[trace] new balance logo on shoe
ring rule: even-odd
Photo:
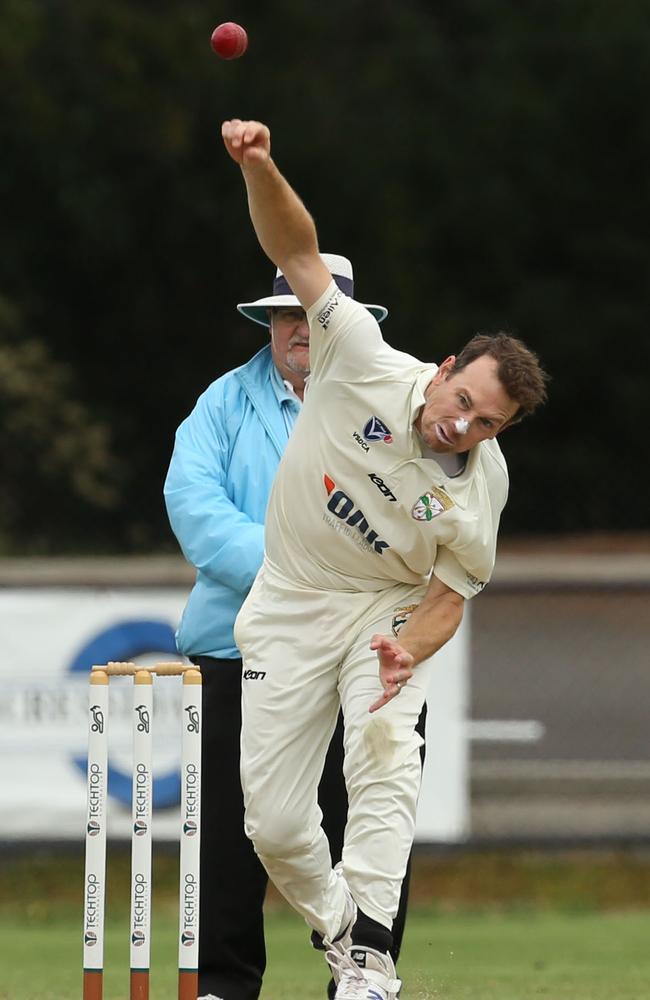
[[[337,984],[335,1000],[398,1000],[402,982],[397,977],[395,967],[390,955],[365,946],[352,946],[346,951],[330,951],[327,956]]]

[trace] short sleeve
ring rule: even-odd
[[[377,321],[364,306],[344,294],[333,280],[321,297],[306,311],[310,329],[310,354],[311,382],[317,381],[322,378],[338,378],[351,381],[367,372],[375,363],[385,346]]]
[[[433,569],[433,574],[446,585],[466,599],[470,599],[480,593],[489,581],[493,569],[494,559],[491,560],[491,565],[486,565],[482,567],[473,567],[474,573],[465,568],[451,550],[446,547],[439,547]],[[475,574],[480,572],[480,576]]]

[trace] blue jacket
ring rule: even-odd
[[[264,547],[263,524],[271,485],[289,434],[282,407],[298,408],[289,393],[279,399],[272,380],[274,369],[269,344],[242,366],[220,377],[200,396],[193,411],[178,428],[164,491],[169,520],[186,559],[197,569],[196,580],[175,637],[181,654],[233,658],[240,656],[233,639],[233,622],[262,562]]]

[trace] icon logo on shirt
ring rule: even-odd
[[[367,476],[377,487],[384,497],[391,502],[397,502],[397,498],[384,481],[384,480],[375,473],[371,473]]]
[[[372,416],[365,425],[363,431],[364,438],[369,441],[382,441],[387,444],[391,444],[393,440],[392,434],[389,428],[376,416]]]
[[[431,490],[419,497],[412,509],[411,513],[413,518],[419,521],[430,521],[454,506],[454,502],[441,487],[432,486]]]
[[[354,501],[344,492],[336,487],[336,483],[325,473],[323,479],[329,499],[326,508],[346,525],[356,529],[368,545],[372,546],[375,552],[382,555],[384,550],[390,547],[386,541],[379,539],[378,534],[375,530],[371,529],[362,511],[356,507]]]
[[[391,628],[394,635],[397,638],[402,627],[408,620],[413,612],[419,606],[416,604],[412,604],[410,605],[397,608],[391,622]]]

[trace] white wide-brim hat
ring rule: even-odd
[[[237,310],[246,317],[266,327],[270,326],[268,312],[269,308],[295,307],[302,308],[301,304],[292,291],[286,279],[278,267],[273,285],[273,294],[249,303],[237,303]],[[337,285],[345,294],[353,298],[354,287],[352,263],[343,256],[332,254],[319,254],[322,260],[332,275]],[[385,306],[363,303],[364,306],[380,324],[386,317],[389,311]]]

